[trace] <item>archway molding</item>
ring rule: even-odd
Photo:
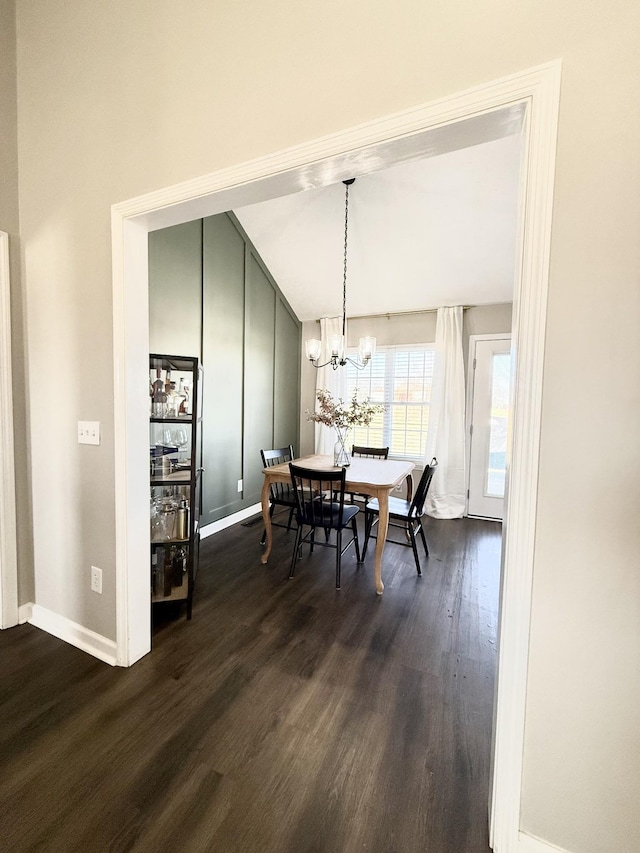
[[[148,316],[147,236],[150,231],[283,195],[338,182],[347,178],[438,153],[446,130],[457,132],[463,147],[465,133],[499,133],[515,121],[521,122],[524,139],[521,178],[520,242],[514,288],[512,436],[502,554],[502,579],[490,810],[491,845],[499,853],[515,851],[518,846],[531,597],[533,574],[545,329],[561,63],[557,61],[391,116],[114,205],[112,209],[116,544],[117,664],[128,667],[150,650],[148,539],[148,420],[147,416]]]

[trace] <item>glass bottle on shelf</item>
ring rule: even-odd
[[[178,390],[178,395],[182,398],[180,403],[179,412],[180,415],[187,415],[191,414],[190,393],[190,386],[184,377],[180,377],[180,382]]]
[[[152,589],[153,595],[158,596],[162,595],[164,587],[164,548],[158,548],[152,552]]]
[[[152,416],[158,418],[165,417],[166,411],[166,405],[167,399],[165,391],[165,385],[161,378],[162,371],[160,367],[156,367],[156,378],[153,384],[152,401]]]
[[[170,418],[174,418],[178,416],[179,411],[180,399],[176,389],[176,384],[172,380],[169,384],[169,390],[166,395],[167,397],[166,416]]]
[[[178,398],[176,412],[176,416],[184,415],[186,414],[185,407],[185,402],[186,396],[184,388],[185,388],[185,381],[184,377],[180,377],[179,382],[177,388],[177,394]]]
[[[172,583],[174,587],[182,587],[183,585],[187,570],[187,554],[185,549],[181,547],[176,547],[173,552],[172,567]]]
[[[165,548],[165,557],[163,569],[163,596],[167,597],[171,595],[172,588],[173,574],[172,570],[175,551],[175,546]]]

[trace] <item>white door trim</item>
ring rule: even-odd
[[[147,233],[152,230],[273,197],[331,183],[429,153],[428,133],[437,127],[522,105],[525,110],[525,149],[523,183],[521,254],[514,295],[513,345],[516,356],[513,437],[513,458],[504,536],[499,655],[494,734],[490,832],[494,850],[505,853],[517,850],[518,839],[531,594],[536,507],[544,341],[561,62],[555,61],[435,102],[112,206],[113,303],[114,319],[117,648],[118,664],[131,665],[150,649],[148,555],[147,376],[148,316]]]
[[[492,333],[488,334],[469,335],[468,352],[465,429],[466,439],[465,453],[466,475],[466,484],[467,494],[465,504],[465,513],[469,516],[469,494],[471,474],[471,446],[472,442],[471,429],[473,410],[473,401],[475,389],[475,373],[474,362],[476,341],[484,341],[512,340],[512,333]],[[515,377],[511,375],[512,385]],[[514,365],[512,360],[512,374]]]
[[[536,517],[546,315],[561,69],[558,61],[531,98],[528,114],[527,148],[524,159],[521,244],[515,280],[512,328],[512,357],[515,362],[515,380],[511,391],[513,407],[510,474],[505,497],[505,515],[503,526],[502,567],[498,645],[498,674],[495,693],[491,789],[490,794],[490,844],[496,853],[510,853],[518,848],[521,800],[527,678]]]
[[[13,411],[11,337],[9,235],[2,231],[0,235],[0,610],[1,628],[7,628],[18,624],[17,556]]]

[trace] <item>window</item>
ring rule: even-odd
[[[376,416],[369,427],[356,427],[352,432],[352,443],[367,446],[390,447],[390,456],[421,461],[425,452],[432,384],[434,360],[434,350],[431,344],[399,347],[380,347],[365,369],[359,370],[347,363],[347,388],[346,399],[350,399],[356,387],[360,398],[370,397],[371,401],[385,404],[385,412]]]

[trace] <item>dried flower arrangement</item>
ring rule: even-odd
[[[338,429],[350,428],[356,426],[369,426],[375,415],[384,411],[384,405],[373,403],[368,399],[360,402],[357,398],[357,389],[355,389],[350,402],[346,403],[340,397],[336,401],[328,390],[318,390],[316,396],[319,403],[319,411],[315,412],[306,411],[307,419]]]

